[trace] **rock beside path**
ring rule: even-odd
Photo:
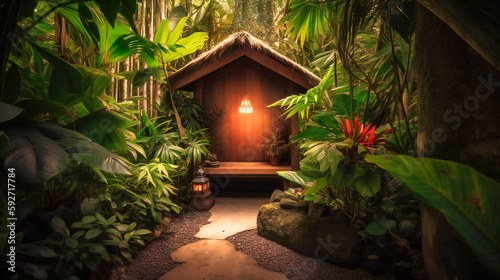
[[[350,227],[342,217],[335,216],[331,217],[315,218],[300,211],[294,210],[286,210],[280,207],[279,203],[270,203],[262,206],[259,212],[257,220],[257,228],[259,235],[291,249],[301,254],[330,262],[339,265],[349,267],[355,266],[359,263],[361,256],[361,240],[358,236],[355,230]]]

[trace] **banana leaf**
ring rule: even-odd
[[[129,166],[125,161],[100,145],[81,138],[63,138],[55,142],[65,149],[71,156],[71,158],[79,162],[99,169],[108,172],[130,175]]]
[[[498,200],[500,196],[500,183],[494,181],[485,176],[468,166],[453,162],[427,158],[412,158],[408,156],[379,156],[367,155],[364,160],[371,162],[388,171],[407,186],[419,199],[433,208],[443,213],[450,224],[467,243],[481,260],[500,277],[500,218],[500,204]]]
[[[30,183],[41,183],[58,174],[66,168],[67,154],[64,150],[51,139],[47,137],[30,125],[25,125],[24,127],[16,126],[5,127],[4,129],[10,140],[10,146],[6,152],[2,156],[3,162],[3,166],[10,168],[15,168],[17,172],[22,172],[22,177],[25,182]]]
[[[19,115],[19,114],[24,110],[18,107],[7,103],[1,102],[0,103],[0,123],[6,122],[13,119]]]

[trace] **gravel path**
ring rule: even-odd
[[[383,280],[396,279],[392,275],[374,276],[360,268],[356,269],[350,269],[341,267],[301,255],[289,249],[274,242],[259,236],[256,229],[253,229],[236,234],[227,238],[227,240],[234,244],[237,251],[240,251],[250,256],[256,260],[262,268],[277,272],[284,273],[289,280],[359,280],[378,279]]]
[[[157,280],[168,271],[174,268],[179,264],[172,261],[170,257],[170,253],[183,246],[201,240],[193,236],[198,232],[200,227],[208,223],[207,221],[211,214],[204,211],[190,211],[176,218],[173,219],[167,230],[163,232],[161,236],[149,244],[142,250],[138,254],[133,265],[129,266],[120,279],[125,280]]]
[[[361,269],[350,269],[344,268],[303,256],[285,247],[257,235],[257,230],[253,229],[238,233],[227,238],[229,242],[233,243],[236,249],[254,258],[262,268],[283,273],[291,280],[321,280],[325,279],[346,280],[359,280],[378,279],[383,280],[396,279],[390,275],[376,277]],[[173,220],[167,230],[158,238],[152,242],[138,254],[133,265],[129,266],[120,279],[125,280],[157,280],[168,271],[179,265],[170,258],[170,253],[183,246],[200,240],[193,236],[198,232],[200,227],[208,223],[207,221],[211,214],[203,211],[191,211]]]

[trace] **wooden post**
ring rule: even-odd
[[[298,171],[299,169],[299,151],[298,147],[296,143],[295,143],[290,146],[291,153],[291,167],[293,171]],[[291,117],[291,135],[292,137],[298,134],[299,132],[298,116],[296,115],[295,115]],[[288,89],[292,91],[288,93],[288,97],[289,96],[293,94],[299,94],[299,86],[292,82],[291,83],[291,87],[290,85]]]

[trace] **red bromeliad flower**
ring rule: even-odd
[[[374,125],[370,124],[365,127],[365,126],[359,123],[359,113],[355,120],[354,125],[347,119],[345,121],[345,126],[343,120],[339,117],[340,122],[342,126],[342,130],[346,138],[350,138],[356,144],[361,145],[367,149],[377,148],[385,143],[385,137],[382,136],[391,130],[391,128],[385,130],[376,134],[375,133],[376,128]]]

